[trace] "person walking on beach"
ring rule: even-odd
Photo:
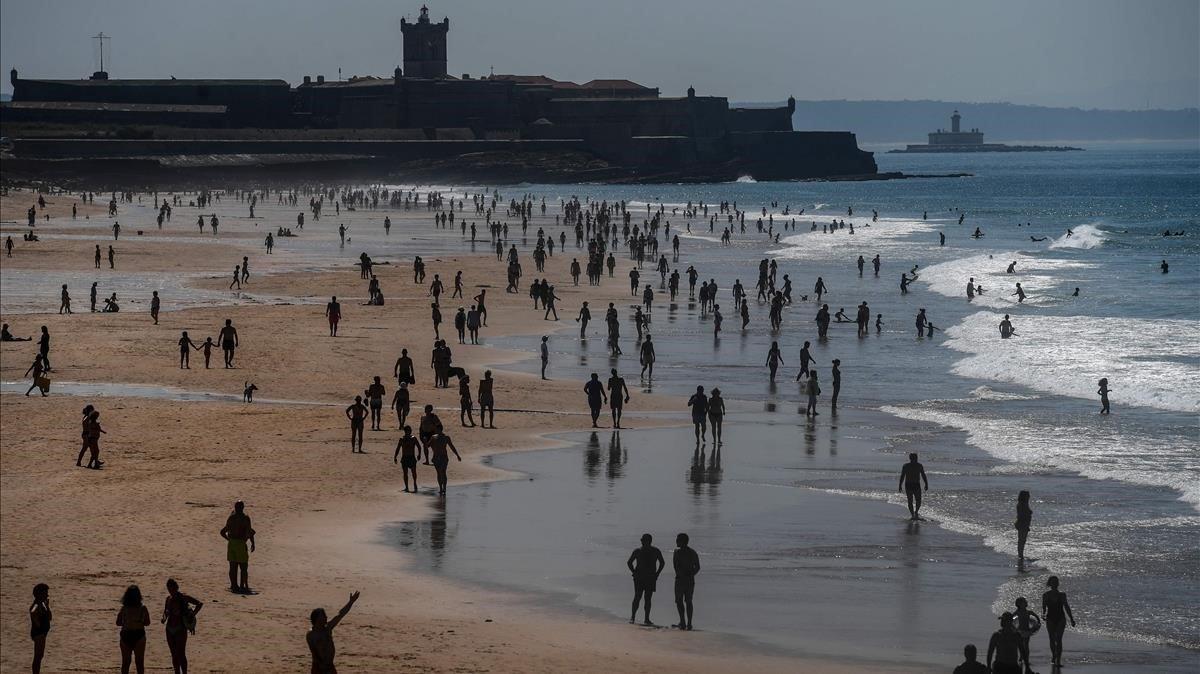
[[[647,334],[643,343],[640,349],[640,355],[639,359],[642,366],[641,375],[644,379],[649,371],[649,379],[653,378],[654,363],[656,358],[655,349],[649,334]]]
[[[252,526],[250,517],[245,512],[245,503],[240,500],[235,502],[233,511],[228,517],[224,527],[220,530],[220,534],[227,542],[227,557],[229,569],[230,592],[237,594],[249,594],[248,577],[248,568],[249,554],[255,551],[255,531]]]
[[[623,409],[623,405],[630,401],[630,394],[624,378],[618,376],[616,368],[611,368],[611,375],[607,385],[613,423],[614,429],[620,429]]]
[[[1047,581],[1049,588],[1042,596],[1042,619],[1046,626],[1052,655],[1052,663],[1058,667],[1062,666],[1063,645],[1062,640],[1068,618],[1072,627],[1076,627],[1076,623],[1066,593],[1059,590],[1059,578],[1055,576],[1050,576]]]
[[[773,383],[779,366],[785,364],[777,341],[773,341],[769,350],[765,364],[769,369],[769,381]]]
[[[330,333],[330,337],[336,337],[338,326],[341,316],[341,308],[336,296],[332,296],[331,301],[327,303],[325,314],[328,320]]]
[[[60,315],[65,313],[69,315],[72,313],[71,308],[71,301],[67,284],[63,284],[62,287],[60,297],[60,308],[58,312]]]
[[[435,469],[440,496],[446,494],[448,480],[447,469],[449,462],[447,449],[453,452],[458,461],[462,461],[461,456],[449,435],[443,432],[436,433],[431,439],[430,444],[432,457],[431,462]]]
[[[429,455],[433,436],[441,433],[443,429],[443,425],[439,417],[435,413],[433,405],[427,404],[424,408],[424,413],[419,421],[418,432],[418,437],[422,445],[424,457],[424,464],[430,465]]]
[[[83,447],[75,465],[79,466],[84,449],[90,452],[90,457],[86,467],[90,469],[100,469],[104,462],[99,459],[100,450],[98,444],[100,435],[106,433],[99,423],[100,412],[89,406],[85,410],[85,417],[83,423]]]
[[[115,268],[115,251],[112,245],[108,246],[107,256],[108,262],[110,266],[110,270]]]
[[[585,341],[587,326],[591,319],[591,315],[587,300],[584,301],[577,317],[576,321],[580,323],[580,339]]]
[[[101,249],[99,244],[96,244],[94,251],[94,268],[99,269],[101,268],[101,264],[102,254]]]
[[[120,627],[119,642],[122,662],[121,667],[122,674],[128,674],[132,659],[138,674],[144,674],[145,670],[144,660],[146,641],[146,628],[150,623],[149,609],[144,605],[140,588],[136,585],[130,585],[124,593],[115,623]]]
[[[406,419],[410,411],[411,398],[406,380],[399,384],[391,402],[390,408],[396,411],[398,418],[398,426],[404,429]]]
[[[435,331],[435,340],[440,340],[440,324],[442,321],[442,315],[438,304],[434,302],[431,306],[431,319],[434,331]]]
[[[24,374],[28,376],[32,375],[31,379],[32,383],[25,393],[25,396],[29,396],[32,391],[39,388],[43,398],[47,396],[48,384],[45,375],[47,369],[44,364],[44,359],[39,353]]]
[[[187,331],[182,331],[178,344],[180,351],[180,369],[190,369],[190,350],[199,349],[195,343],[190,338]]]
[[[548,336],[543,336],[539,347],[541,363],[541,380],[547,380],[546,374],[546,370],[549,360]]]
[[[1030,506],[1030,492],[1025,490],[1019,491],[1016,509],[1016,520],[1014,524],[1018,534],[1017,547],[1019,564],[1023,565],[1025,560],[1025,555],[1024,553],[1029,532],[1031,527],[1031,522],[1033,513]]]
[[[239,342],[237,330],[232,325],[231,319],[226,319],[225,325],[220,331],[218,337],[224,353],[224,362],[225,368],[232,368],[236,348],[239,346]]]
[[[93,282],[90,288],[90,309],[91,313],[95,313],[97,311],[98,291],[98,282]]]
[[[584,389],[591,414],[593,429],[598,427],[598,420],[603,403],[607,401],[607,396],[605,392],[603,384],[599,381],[597,373],[591,373],[590,380],[585,384]]]
[[[336,668],[334,663],[336,651],[333,639],[333,630],[349,612],[360,596],[360,592],[356,591],[349,595],[349,601],[332,619],[328,619],[324,608],[313,609],[310,615],[311,629],[306,635],[306,641],[312,657],[311,674],[336,674]]]
[[[49,598],[49,586],[45,583],[39,583],[33,587],[33,601],[28,610],[30,621],[30,636],[33,643],[33,657],[31,669],[33,674],[40,674],[46,646],[46,638],[51,628],[52,614]]]
[[[412,491],[416,492],[418,488],[416,475],[417,457],[419,450],[419,440],[413,435],[411,426],[405,425],[403,429],[404,434],[398,441],[393,459],[395,463],[399,462],[401,466],[405,492],[409,492],[409,478],[410,472],[412,477]]]
[[[349,419],[351,428],[351,443],[352,453],[362,453],[363,433],[365,424],[365,420],[368,412],[367,408],[362,401],[362,396],[355,396],[354,403],[347,407],[345,411],[345,416]]]
[[[181,592],[177,582],[173,578],[167,580],[166,585],[168,592],[160,622],[165,625],[165,634],[171,657],[173,674],[187,674],[188,668],[186,649],[189,632],[194,634],[197,615],[203,606],[202,602]]]
[[[679,622],[674,626],[681,630],[693,630],[693,599],[695,584],[695,576],[700,570],[699,557],[695,550],[689,547],[689,536],[685,533],[679,533],[676,539],[677,547],[673,553],[673,565],[675,573],[675,602],[679,617]]]
[[[703,386],[697,386],[696,392],[689,399],[687,403],[691,410],[692,422],[693,422],[696,444],[700,445],[705,438],[707,429],[708,403],[708,397],[705,395]]]
[[[483,377],[478,384],[478,397],[480,420],[481,427],[495,429],[494,420],[494,394],[493,389],[494,381],[491,370],[486,370]]]
[[[800,370],[796,377],[796,381],[800,381],[801,377],[808,377],[810,370],[809,366],[813,361],[810,350],[811,344],[809,341],[805,341],[799,354],[800,360]]]
[[[464,373],[459,378],[460,414],[460,425],[464,427],[468,426],[468,420],[470,427],[474,427],[473,409],[474,405],[470,387],[470,376]]]
[[[1101,378],[1098,383],[1098,389],[1097,393],[1100,397],[1102,406],[1099,414],[1106,415],[1110,414],[1110,405],[1108,395],[1112,389],[1109,388],[1107,378]]]
[[[235,271],[234,269],[232,280],[229,286],[230,291],[236,287],[239,291],[241,288],[241,265],[235,265]]]
[[[371,423],[373,432],[382,430],[381,426],[383,401],[386,394],[386,388],[382,385],[380,376],[375,376],[372,383],[365,391],[366,397],[369,403]]]
[[[712,437],[716,446],[723,444],[722,437],[722,433],[723,417],[725,413],[725,405],[719,389],[714,387],[711,392],[708,402],[708,414]]]
[[[987,658],[987,665],[993,674],[1022,674],[1022,668],[1021,663],[1028,663],[1028,652],[1022,639],[1015,627],[1013,620],[1013,615],[1009,612],[1004,612],[1000,618],[1000,629],[993,634],[989,643]]]
[[[924,490],[929,491],[928,480],[923,467],[918,461],[918,453],[909,453],[909,463],[903,465],[900,475],[898,491],[903,491],[906,495],[909,509],[912,520],[918,520],[922,499],[921,483],[924,482]]]
[[[652,545],[653,538],[648,532],[641,536],[641,546],[633,551],[627,561],[627,566],[633,577],[635,594],[632,604],[630,624],[635,624],[638,607],[644,596],[643,625],[648,626],[654,626],[650,619],[652,596],[656,589],[656,582],[659,575],[665,566],[665,561],[660,549]]]
[[[159,324],[159,316],[161,305],[161,301],[159,297],[158,291],[153,291],[150,306],[150,313],[155,326]]]
[[[402,349],[402,353],[394,365],[394,374],[397,378],[399,384],[415,384],[415,369],[414,364],[406,349]]]

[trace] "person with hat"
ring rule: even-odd
[[[1022,674],[1021,662],[1028,663],[1028,653],[1024,641],[1014,625],[1013,613],[1005,612],[1000,617],[1000,629],[993,634],[989,642],[987,657],[987,664],[993,674]]]

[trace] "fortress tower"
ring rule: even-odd
[[[448,17],[439,23],[430,23],[427,6],[422,6],[418,20],[412,24],[402,18],[401,27],[403,38],[403,75],[412,78],[445,78],[447,74],[447,37],[449,25]]]
[[[961,116],[957,110],[955,110],[951,117],[952,126],[951,131],[953,133],[961,133],[960,124],[961,120]]]

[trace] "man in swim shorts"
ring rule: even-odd
[[[419,441],[412,433],[412,426],[404,425],[404,435],[399,439],[394,456],[394,463],[399,462],[402,468],[405,492],[409,492],[409,474],[412,474],[412,491],[417,492],[416,468],[417,464],[417,455],[419,451]]]
[[[630,623],[635,623],[639,605],[644,595],[644,625],[649,626],[653,625],[649,618],[652,596],[656,589],[656,580],[665,566],[665,561],[660,549],[652,545],[652,536],[648,532],[641,537],[641,546],[633,551],[627,561],[627,566],[633,575],[635,594],[632,605]]]
[[[255,550],[255,531],[251,525],[251,518],[244,513],[245,503],[239,500],[234,505],[234,512],[230,514],[225,525],[219,533],[227,542],[227,559],[229,563],[229,576],[231,592],[245,594],[250,592],[248,585],[248,568],[249,554]]]
[[[918,455],[914,453],[909,453],[909,462],[903,466],[901,471],[898,490],[903,490],[907,497],[908,505],[912,521],[919,519],[919,511],[922,501],[921,483],[924,482],[924,490],[928,491],[928,481],[922,465],[918,461]]]

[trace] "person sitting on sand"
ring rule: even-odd
[[[0,329],[0,342],[9,342],[32,341],[32,337],[18,338],[13,336],[9,329],[9,324],[4,323]]]
[[[361,594],[356,591],[350,594],[348,602],[337,614],[334,618],[328,619],[325,610],[321,608],[313,609],[310,615],[310,620],[312,627],[306,635],[306,641],[309,647],[312,658],[311,670],[312,674],[336,674],[336,668],[334,662],[336,650],[334,644],[332,631],[349,612]]]

